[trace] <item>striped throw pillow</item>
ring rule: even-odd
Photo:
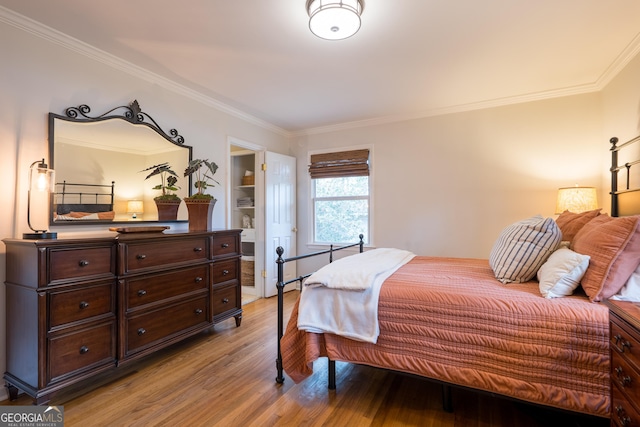
[[[547,259],[558,247],[562,239],[562,233],[554,220],[539,215],[514,223],[503,230],[492,249],[489,260],[490,265],[497,279],[504,284],[513,282],[518,283],[529,281],[535,277],[538,270]]]

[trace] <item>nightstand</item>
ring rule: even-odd
[[[611,415],[611,426],[625,427],[640,426],[640,303],[635,303],[609,300],[605,302],[610,311],[611,387],[612,398]]]

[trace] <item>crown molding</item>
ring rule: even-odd
[[[225,113],[286,137],[290,137],[292,133],[288,131],[203,94],[115,56],[36,21],[24,16],[0,5],[0,21],[50,42],[56,44],[74,52],[140,79],[167,89]]]
[[[421,111],[416,113],[400,115],[393,115],[387,116],[313,128],[294,132],[292,136],[301,136],[326,133],[351,129],[419,119],[485,109],[536,101],[595,92],[601,89],[595,84],[587,84],[578,86],[549,91],[539,92],[472,103],[455,105],[453,106]]]

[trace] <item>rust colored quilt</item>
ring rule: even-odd
[[[584,293],[565,298],[545,299],[540,295],[537,281],[504,285],[496,280],[486,260],[449,258],[416,257],[387,279],[382,286],[379,302],[380,335],[376,344],[360,342],[330,334],[315,334],[297,330],[296,322],[298,309],[297,301],[281,342],[284,371],[297,383],[313,373],[313,361],[323,355],[335,360],[362,364],[415,374],[453,384],[491,392],[531,402],[594,415],[608,416],[610,403],[608,310],[604,306],[590,302]]]

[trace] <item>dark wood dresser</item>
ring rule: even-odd
[[[218,230],[209,232],[167,233],[127,233],[112,237],[42,240],[6,239],[7,371],[4,376],[11,398],[15,399],[20,389],[32,396],[37,404],[47,403],[57,392],[154,352],[232,317],[239,327],[242,319],[240,272],[240,230]]]
[[[636,303],[616,301],[611,300],[604,303],[610,308],[610,331],[612,399],[611,426],[628,427],[636,426],[640,427],[640,305]]]

